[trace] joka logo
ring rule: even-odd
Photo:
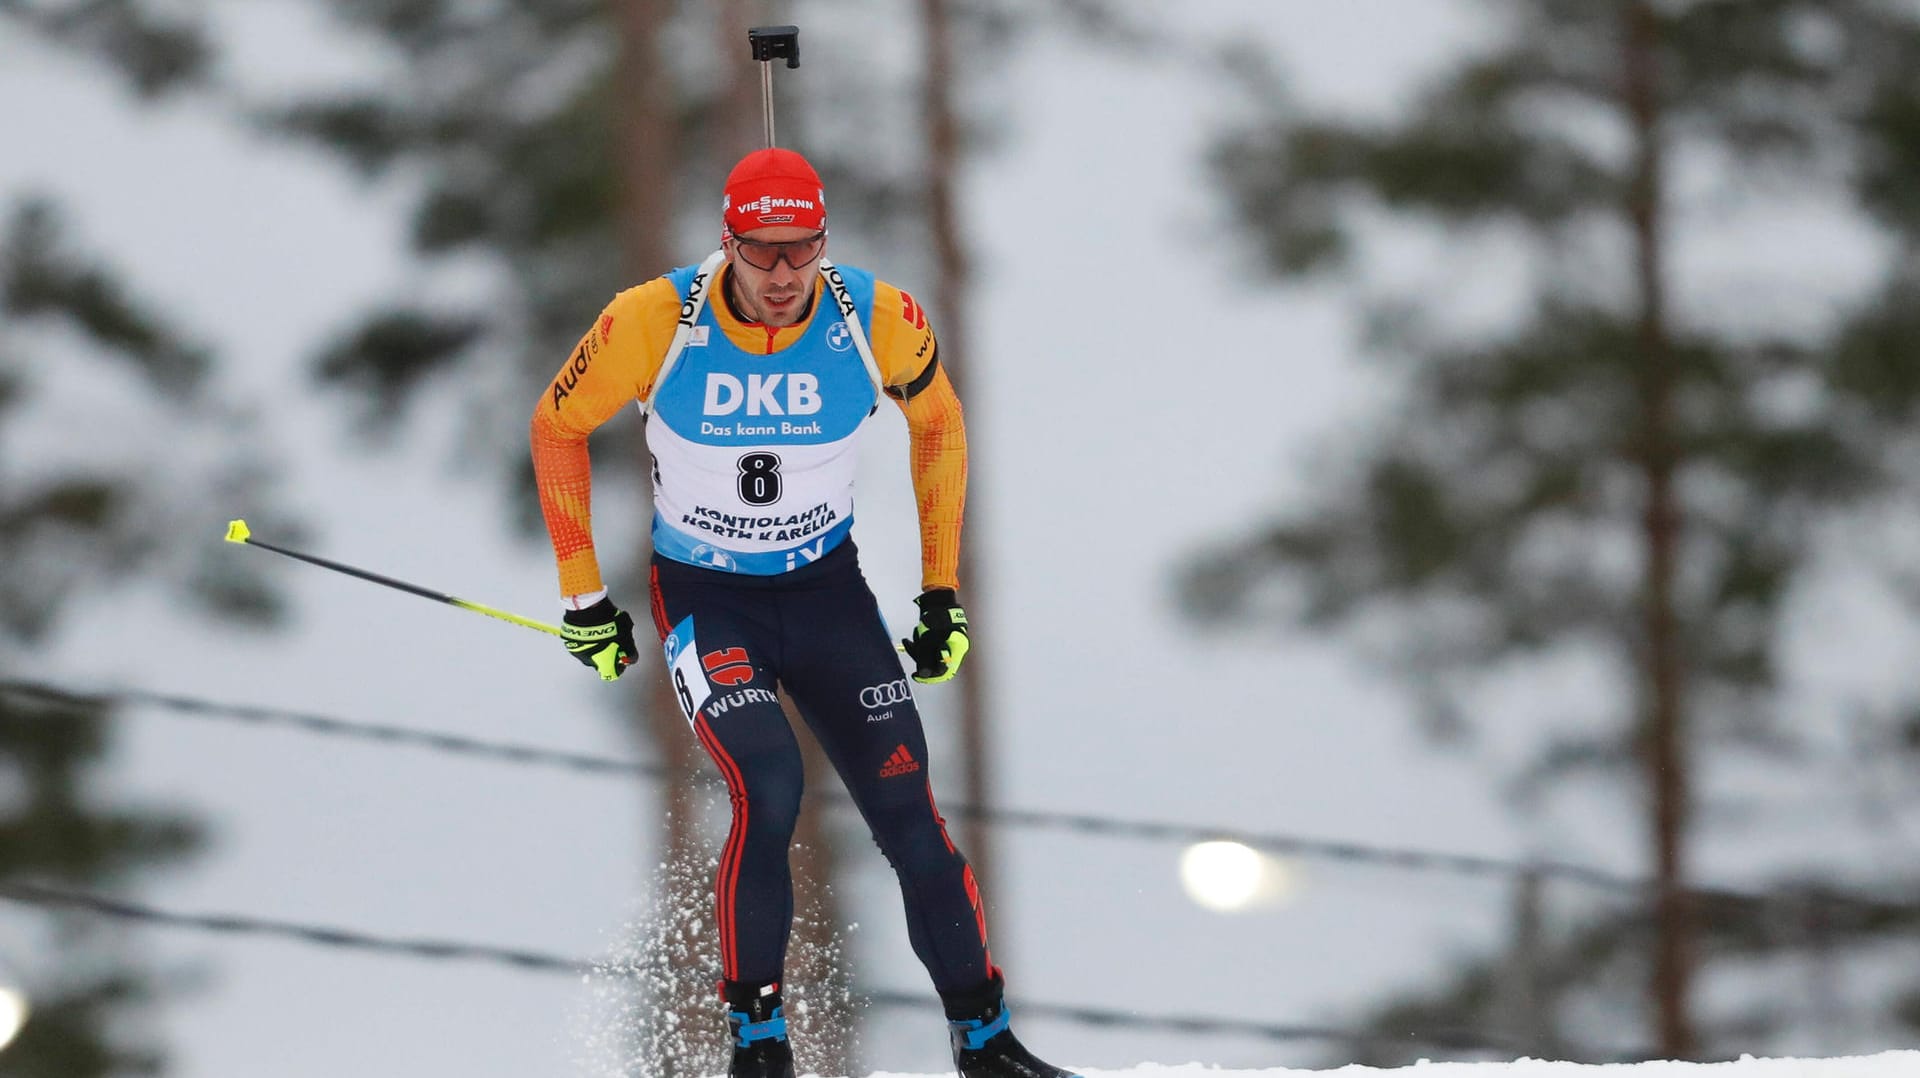
[[[905,745],[900,744],[879,771],[880,778],[890,778],[919,771],[921,766],[913,757]]]
[[[736,686],[751,680],[754,674],[746,650],[737,646],[710,652],[700,658],[710,680],[719,685]]]
[[[876,709],[906,702],[912,698],[907,680],[902,678],[884,684],[866,687],[861,690],[859,700],[863,708]]]
[[[733,414],[745,405],[746,415],[811,415],[819,412],[822,406],[817,376],[805,373],[748,374],[745,383],[733,375],[715,372],[708,374],[703,413],[712,416]],[[785,410],[774,396],[784,379],[785,384]]]
[[[852,346],[852,333],[848,324],[843,321],[834,324],[829,330],[827,336],[827,342],[832,349],[839,352],[844,352]]]
[[[687,295],[683,300],[679,317],[679,324],[692,328],[696,309],[707,285],[707,273],[698,273],[691,281]]]
[[[835,297],[843,318],[851,319],[855,315],[856,305],[847,289],[844,277],[837,267],[829,267],[823,270],[823,275],[827,281]]]

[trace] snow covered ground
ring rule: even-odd
[[[1892,1051],[1871,1056],[1828,1059],[1745,1059],[1731,1062],[1703,1064],[1660,1061],[1635,1064],[1591,1065],[1526,1059],[1508,1063],[1425,1063],[1410,1067],[1390,1069],[1352,1066],[1332,1070],[1310,1071],[1285,1069],[1225,1070],[1198,1063],[1182,1065],[1151,1064],[1125,1070],[1086,1070],[1082,1078],[1227,1078],[1258,1075],[1273,1078],[1311,1075],[1315,1078],[1363,1078],[1377,1075],[1395,1078],[1920,1078],[1920,1051]],[[871,1078],[907,1078],[911,1076],[877,1073]]]

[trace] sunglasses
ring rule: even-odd
[[[749,265],[762,271],[773,271],[783,258],[796,272],[819,257],[823,249],[827,233],[823,230],[816,234],[796,240],[781,242],[756,241],[734,236],[735,250],[738,256]]]

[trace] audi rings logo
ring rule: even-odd
[[[911,701],[911,692],[907,680],[903,678],[883,684],[868,687],[861,690],[859,699],[862,706],[871,709],[885,707]]]

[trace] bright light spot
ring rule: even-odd
[[[1200,906],[1219,912],[1236,912],[1284,898],[1293,889],[1285,865],[1243,844],[1223,840],[1191,845],[1182,855],[1180,869],[1183,885],[1189,897]]]
[[[0,1050],[4,1049],[15,1037],[26,1022],[29,1010],[26,996],[16,989],[0,987]]]

